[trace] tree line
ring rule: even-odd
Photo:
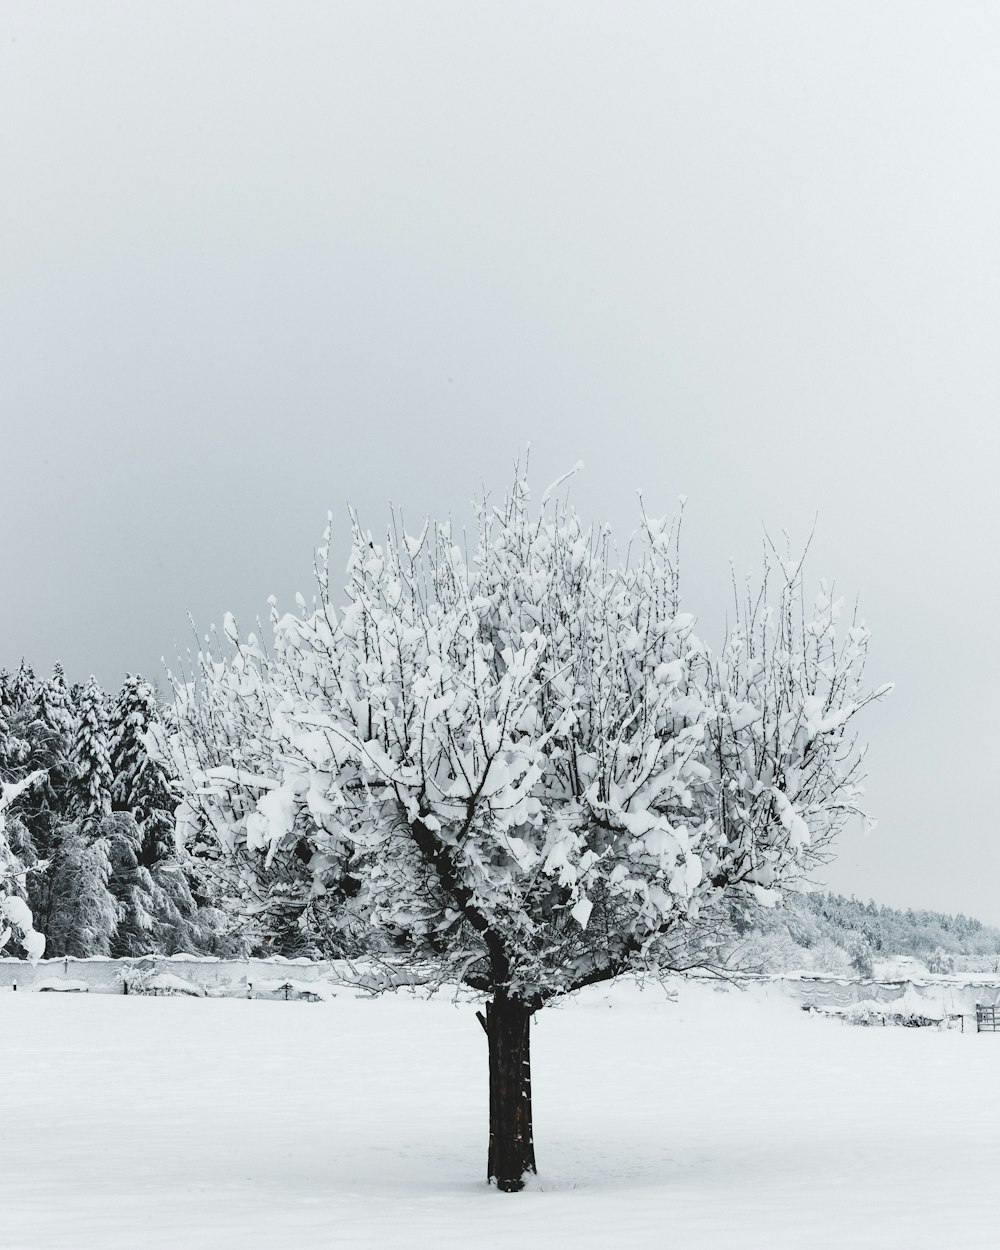
[[[814,892],[789,896],[780,908],[733,917],[732,962],[748,970],[777,973],[799,969],[872,977],[878,962],[903,957],[919,960],[933,973],[1000,972],[1000,930],[961,913],[953,915],[924,909],[899,909],[830,892]]]
[[[0,669],[0,781],[16,784],[40,769],[43,776],[14,800],[7,816],[7,876],[16,881],[52,956],[266,953],[313,956],[361,953],[365,942],[343,922],[335,926],[309,894],[309,861],[303,855],[266,866],[258,856],[239,883],[244,905],[221,891],[209,872],[215,849],[206,839],[195,857],[177,845],[175,812],[183,797],[181,783],[162,752],[150,751],[148,736],[170,732],[170,710],[143,676],[129,675],[115,698],[106,694],[95,680],[69,686],[61,663],[43,680],[23,661],[16,670]],[[952,915],[924,909],[899,909],[827,891],[791,896],[778,908],[732,924],[736,961],[775,972],[800,967],[870,974],[875,960],[901,956],[918,958],[933,971],[1000,971],[1000,930],[960,913]],[[326,902],[348,911],[341,891]],[[14,935],[6,953],[24,954]]]
[[[35,929],[44,934],[46,956],[135,956],[151,953],[223,953],[233,948],[223,912],[215,905],[209,882],[190,856],[176,847],[174,811],[180,799],[177,777],[148,748],[148,734],[163,724],[164,711],[151,684],[140,676],[128,676],[116,697],[109,696],[92,676],[86,683],[69,686],[58,662],[50,676],[40,679],[24,661],[16,670],[0,669],[0,778],[14,794],[19,783],[28,782],[7,806],[4,874],[7,890],[29,906]],[[25,954],[21,936],[13,932],[4,954]]]

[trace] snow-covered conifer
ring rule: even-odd
[[[0,670],[0,719],[6,724],[13,709],[13,674],[6,668]]]
[[[108,843],[108,855],[111,867],[108,888],[117,905],[117,925],[110,953],[117,957],[133,957],[157,951],[154,932],[155,888],[148,871],[140,862],[141,832],[130,812],[114,812],[101,822],[101,830]]]
[[[140,676],[128,674],[117,698],[111,720],[109,735],[111,765],[114,778],[112,790],[113,809],[117,811],[130,811],[134,809],[133,794],[137,779],[148,764],[148,752],[143,738],[156,718],[155,697],[151,687]]]
[[[9,716],[9,710],[3,697],[2,684],[4,675],[0,672],[0,776],[9,776],[10,762],[12,751],[11,739],[12,735]]]
[[[49,870],[48,909],[44,927],[50,955],[84,957],[96,955],[110,955],[118,924],[118,905],[109,888],[112,872],[109,838],[95,834],[95,821],[82,816],[57,831],[58,854],[54,857]]]
[[[27,865],[12,846],[8,831],[9,812],[18,797],[42,779],[42,773],[34,773],[15,783],[0,782],[0,950],[4,949],[15,935],[26,956],[36,962],[45,950],[45,938],[35,930],[33,916],[26,900],[25,874]]]
[[[142,862],[148,867],[175,854],[174,812],[180,801],[178,782],[168,769],[167,759],[161,754],[149,752],[149,737],[162,723],[153,687],[141,677],[128,675],[116,704],[111,731],[111,764],[114,777],[112,793],[114,810],[131,812],[143,831]]]
[[[117,949],[130,955],[153,949],[163,953],[197,952],[212,945],[211,933],[219,919],[213,908],[200,908],[193,896],[187,869],[189,857],[180,853],[176,844],[174,811],[180,800],[179,787],[164,755],[149,751],[149,738],[161,725],[161,714],[152,685],[139,676],[128,675],[115,705],[111,731],[112,800],[116,811],[131,815],[134,834],[131,843],[127,821],[112,840],[112,889],[122,908]]]
[[[178,728],[171,745],[185,788],[182,822],[189,830],[214,832],[247,880],[247,865],[301,873],[306,917],[340,927],[352,915],[383,939],[385,956],[434,968],[436,977],[491,995],[483,1020],[491,1059],[489,1176],[503,1189],[518,1189],[533,1166],[528,1031],[532,1014],[559,996],[628,972],[684,967],[696,936],[725,901],[767,903],[800,879],[858,807],[860,791],[853,718],[874,697],[861,680],[867,635],[857,622],[841,632],[827,595],[807,611],[798,564],[771,559],[776,602],[754,599],[717,655],[695,634],[695,619],[680,608],[674,526],[645,515],[629,561],[618,562],[607,528],[588,527],[549,491],[536,511],[520,478],[502,506],[478,508],[478,540],[469,559],[447,523],[430,524],[412,538],[395,523],[380,545],[354,516],[345,605],[336,612],[323,555],[316,608],[281,617],[272,605],[273,648],[266,651],[227,616],[223,632],[230,653],[204,655],[198,680],[175,686]]]
[[[65,733],[72,734],[75,728],[75,722],[70,693],[68,689],[62,664],[58,660],[54,666],[52,676],[39,686],[38,700],[40,712],[46,722],[61,729]]]
[[[35,700],[37,691],[37,681],[33,669],[23,658],[17,669],[9,675],[9,681],[5,682],[5,699],[9,708],[17,708]]]
[[[7,733],[0,747],[0,777],[11,784],[34,772],[41,774],[37,783],[25,789],[12,805],[11,814],[23,822],[35,851],[42,860],[48,860],[53,848],[54,831],[64,818],[71,799],[71,783],[74,773],[71,758],[73,718],[68,706],[64,680],[59,665],[50,679],[37,683],[30,669],[24,662],[7,687]],[[37,906],[45,889],[43,873],[33,873],[29,879],[32,907]],[[44,904],[35,917],[44,917]]]
[[[28,744],[28,756],[31,767],[44,769],[45,777],[41,786],[28,792],[27,797],[38,804],[33,822],[40,827],[32,829],[37,839],[45,843],[52,825],[69,807],[71,800],[70,790],[75,774],[72,755],[75,721],[61,666],[57,664],[51,677],[34,686],[30,699],[19,693],[17,700],[18,709],[12,721],[18,728],[18,735]],[[18,684],[19,691],[28,691],[22,679]]]
[[[72,759],[76,772],[76,808],[87,821],[98,821],[111,812],[111,791],[114,778],[111,770],[107,727],[106,696],[92,675],[84,688],[77,707],[77,726],[73,746]]]

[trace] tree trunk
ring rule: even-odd
[[[488,1177],[502,1191],[513,1192],[523,1188],[525,1173],[537,1171],[533,1147],[529,1040],[532,1010],[521,999],[508,997],[504,991],[497,991],[492,1002],[486,1005],[485,1027],[489,1046],[490,1118]]]

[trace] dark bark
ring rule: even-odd
[[[529,1042],[531,1015],[541,1002],[529,1003],[498,988],[491,1003],[487,1003],[485,1017],[477,1012],[488,1037],[490,1084],[490,1129],[488,1176],[502,1191],[511,1192],[523,1189],[525,1173],[537,1171],[533,1149]],[[477,905],[472,891],[464,884],[453,856],[453,848],[441,840],[422,818],[410,821],[410,833],[425,859],[433,866],[441,886],[474,930],[481,935],[490,969],[488,984],[504,986],[509,978],[510,965],[504,943],[488,917]],[[474,811],[475,797],[469,804],[469,822]]]
[[[495,1182],[500,1190],[513,1192],[523,1188],[525,1174],[536,1171],[532,1127],[530,1059],[530,1025],[532,1010],[524,1001],[498,990],[486,1007],[485,1026],[489,1049],[490,1121],[488,1179]]]

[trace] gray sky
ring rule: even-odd
[[[820,514],[809,572],[860,596],[873,639],[871,678],[898,683],[890,702],[869,714],[869,800],[880,829],[846,836],[829,884],[889,903],[967,911],[1000,923],[1000,849],[990,797],[1000,741],[996,577],[1000,289],[1000,5],[988,3],[423,3],[5,3],[0,8],[0,664],[64,662],[69,676],[116,685],[127,669],[158,675],[160,656],[187,642],[186,610],[205,626],[231,608],[246,627],[269,595],[306,591],[326,511],[353,500],[374,527],[392,498],[414,520],[428,510],[462,513],[481,480],[501,490],[529,439],[538,490],[580,458],[587,466],[572,488],[580,511],[629,532],[639,486],[656,512],[688,495],[683,556],[688,603],[717,641],[730,561],[759,569],[761,526],[802,543]]]

